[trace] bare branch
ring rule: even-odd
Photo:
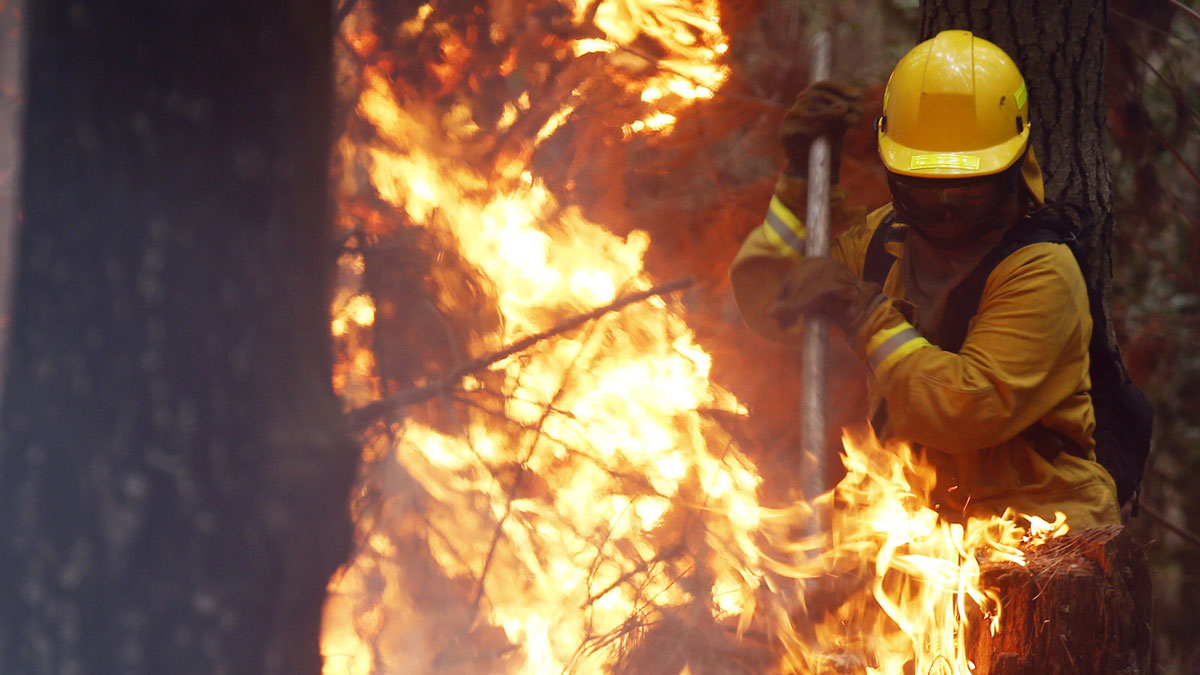
[[[1194,108],[1192,108],[1185,95],[1177,84],[1169,80],[1142,53],[1130,46],[1130,52],[1134,54],[1142,63],[1146,67],[1159,79],[1168,90],[1174,102],[1179,106],[1188,110],[1195,119],[1200,120],[1200,116]]]
[[[1110,6],[1108,10],[1110,14],[1126,20],[1132,23],[1155,32],[1169,39],[1185,45],[1194,46],[1195,42],[1191,40],[1183,38],[1159,26],[1147,22]]]
[[[1200,536],[1172,522],[1162,513],[1144,503],[1140,503],[1138,508],[1157,523],[1178,536],[1186,542],[1196,546],[1200,546]]]
[[[520,490],[525,473],[522,471],[517,473],[509,489],[504,513],[496,523],[488,552],[478,578],[471,619],[468,625],[473,624],[478,612],[481,601],[485,593],[485,583],[500,539],[503,534],[503,527],[511,514],[514,500]],[[519,467],[523,470],[535,451],[542,437],[545,422],[552,413],[555,404],[566,390],[577,362],[582,352],[575,355],[563,373],[558,389],[546,405],[538,421],[524,457],[520,460]],[[594,329],[594,323],[588,332],[589,338]]]
[[[1200,188],[1200,178],[1197,174],[1174,146],[1165,139],[1153,126],[1146,125],[1152,135],[1172,156],[1177,162],[1187,173],[1196,184]]]
[[[1169,4],[1188,15],[1195,21],[1200,22],[1200,13],[1176,0],[1168,0]]]
[[[360,433],[376,421],[398,408],[426,401],[450,390],[457,385],[462,378],[524,350],[546,339],[572,330],[590,321],[638,302],[690,287],[696,282],[691,276],[671,281],[643,291],[624,296],[607,305],[570,318],[547,330],[525,337],[498,351],[466,362],[445,376],[425,386],[403,391],[348,412],[348,423],[352,432]]]

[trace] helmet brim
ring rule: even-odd
[[[1026,124],[1020,133],[995,146],[975,150],[952,152],[932,151],[908,147],[893,140],[881,129],[878,133],[878,146],[880,157],[888,170],[898,174],[920,177],[958,177],[983,176],[998,173],[1010,167],[1021,157],[1028,142],[1030,125]]]

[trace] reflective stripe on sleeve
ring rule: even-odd
[[[802,256],[805,252],[805,228],[802,222],[783,203],[777,195],[773,195],[763,225],[768,241],[784,254],[795,256]]]
[[[882,376],[904,357],[921,348],[933,345],[926,339],[908,322],[902,322],[895,326],[880,330],[871,337],[866,346],[866,352],[869,363],[878,378]]]

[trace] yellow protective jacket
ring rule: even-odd
[[[1022,248],[1000,263],[987,279],[978,308],[959,353],[944,351],[920,335],[894,302],[877,303],[857,336],[847,336],[871,366],[870,409],[875,410],[881,398],[887,401],[887,437],[919,445],[939,474],[933,501],[942,513],[956,517],[1000,515],[1007,507],[1053,521],[1055,511],[1064,511],[1073,530],[1120,523],[1114,481],[1095,460],[1088,349],[1092,326],[1085,283],[1068,247],[1054,243],[1037,243]],[[732,264],[731,279],[737,303],[748,326],[771,339],[793,341],[799,336],[781,332],[766,312],[779,290],[783,274],[803,250],[804,226],[776,195],[764,223],[749,235]],[[862,277],[866,249],[872,235],[892,206],[888,205],[861,218],[833,243],[831,255]],[[888,250],[897,257],[882,291],[892,300],[905,298],[901,269],[905,242],[888,242]],[[1038,423],[1075,441],[1085,457],[1045,447],[1047,438],[1031,433]]]

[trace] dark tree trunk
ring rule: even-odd
[[[196,2],[50,0],[30,3],[27,27],[28,80],[22,191],[23,220],[0,448],[0,673],[319,673],[319,621],[327,579],[348,552],[350,526],[345,504],[358,453],[341,428],[339,405],[331,390],[328,301],[332,264],[327,212],[331,26],[327,1]]]

